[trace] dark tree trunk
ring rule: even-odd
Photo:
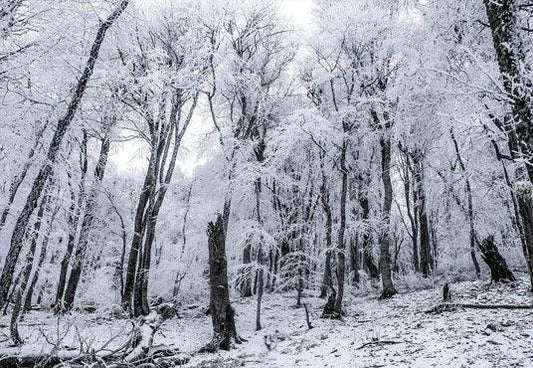
[[[82,74],[78,81],[74,92],[65,114],[58,122],[54,135],[48,149],[45,161],[33,183],[32,187],[27,197],[26,202],[17,220],[13,233],[9,250],[4,265],[0,279],[0,307],[5,301],[11,284],[15,269],[23,244],[24,235],[29,223],[32,214],[37,206],[38,201],[42,193],[46,183],[51,176],[54,164],[58,155],[64,137],[70,125],[74,118],[93,72],[102,45],[106,34],[109,29],[129,4],[129,0],[122,0],[115,10],[105,21],[100,24],[95,40],[90,51],[89,57]]]
[[[420,241],[420,268],[423,275],[425,277],[429,276],[432,271],[432,256],[430,240],[428,216],[426,210],[426,200],[424,188],[422,159],[422,154],[416,150],[412,155],[414,174],[416,198],[417,200],[415,204],[417,210],[416,213],[418,218]]]
[[[491,280],[495,282],[511,282],[516,280],[513,274],[509,269],[505,260],[501,255],[494,241],[493,236],[489,236],[480,243],[477,243],[482,255],[482,258],[489,267],[491,271]]]
[[[377,266],[373,256],[371,231],[368,227],[364,229],[362,236],[362,243],[363,261],[364,267],[367,271],[371,279],[376,280],[379,278],[379,270]],[[362,209],[362,221],[368,222],[370,218],[370,208],[366,192],[363,197],[362,195],[359,200],[359,203]]]
[[[47,125],[43,124],[42,128],[38,132],[33,146],[29,152],[21,173],[14,177],[9,189],[8,201],[3,210],[0,219],[0,231],[2,230],[5,224],[10,211],[12,205],[17,193],[20,186],[24,180],[31,165],[36,151],[39,147]]]
[[[45,194],[41,202],[33,228],[33,232],[31,235],[31,240],[30,247],[28,251],[22,273],[20,285],[19,285],[14,297],[14,302],[10,324],[11,337],[15,345],[21,345],[23,342],[19,334],[18,327],[18,321],[22,308],[23,296],[26,290],[30,277],[33,266],[33,263],[42,224],[44,214],[49,200],[49,195]]]
[[[219,349],[230,350],[232,339],[238,341],[234,318],[235,313],[230,303],[227,270],[227,262],[225,246],[226,237],[225,236],[223,216],[219,214],[215,222],[209,222],[207,231],[209,254],[209,259],[210,301],[210,312],[212,319],[214,334],[213,339],[205,350],[214,352]]]
[[[382,137],[380,141],[381,147],[381,170],[384,192],[384,197],[382,213],[382,231],[380,237],[380,268],[383,287],[382,293],[380,297],[381,299],[389,298],[396,294],[396,290],[393,285],[390,252],[390,219],[393,191],[392,186],[390,168],[391,170],[391,146],[390,137]]]
[[[348,144],[345,138],[342,145],[340,161],[340,167],[342,180],[340,198],[340,218],[337,251],[337,266],[336,270],[337,282],[337,291],[334,309],[335,314],[340,317],[342,314],[342,306],[344,291],[345,269],[345,239],[346,217],[346,210],[348,170],[346,164],[346,156]]]
[[[70,310],[73,305],[77,289],[80,279],[84,260],[88,245],[90,234],[92,230],[100,185],[103,179],[107,163],[108,156],[110,148],[110,140],[108,134],[102,141],[99,157],[95,169],[93,187],[91,193],[87,199],[86,208],[81,227],[78,243],[72,264],[71,270],[64,297],[63,310]]]
[[[419,252],[418,245],[418,222],[416,216],[416,203],[415,204],[414,208],[412,208],[411,201],[411,177],[410,172],[413,168],[411,162],[411,156],[407,150],[403,149],[402,145],[399,145],[402,151],[405,162],[403,169],[403,174],[402,178],[404,186],[404,192],[406,204],[406,209],[409,220],[411,227],[411,232],[410,236],[412,241],[412,248],[413,264],[415,272],[419,272],[420,270]],[[416,194],[417,193],[413,193],[414,201],[416,202]]]
[[[330,204],[330,199],[326,176],[322,166],[322,176],[321,193],[320,198],[322,202],[322,206],[324,213],[326,221],[325,235],[326,245],[325,264],[324,269],[323,280],[322,284],[320,297],[325,298],[329,289],[332,285],[331,265],[332,245],[332,214]]]
[[[527,87],[527,78],[523,75],[520,64],[524,61],[524,49],[517,28],[518,5],[516,0],[504,0],[498,1],[484,0],[487,16],[492,33],[493,43],[505,91],[511,100],[512,118],[515,124],[515,130],[518,140],[518,148],[524,160],[530,182],[533,183],[533,109],[531,89]]]
[[[22,314],[23,313],[30,311],[32,307],[32,299],[34,291],[40,275],[41,270],[47,255],[48,246],[53,223],[57,215],[59,209],[58,205],[53,212],[47,226],[47,230],[42,243],[38,263],[33,275],[31,282],[26,293]]]
[[[77,202],[74,189],[72,184],[69,180],[69,184],[71,195],[71,203],[68,215],[68,238],[66,251],[60,266],[59,280],[58,282],[54,307],[55,312],[59,312],[63,310],[63,302],[64,292],[67,280],[68,271],[77,236],[79,222],[83,207],[86,199],[85,194],[85,184],[88,167],[88,150],[87,152],[88,137],[87,133],[84,129],[82,143],[80,147],[80,174],[81,172]],[[72,175],[68,174],[70,180]]]
[[[518,188],[517,193],[517,197],[519,210],[522,221],[524,231],[525,239],[524,255],[528,264],[528,269],[533,269],[533,213],[532,192],[531,187],[525,187],[523,188]],[[533,277],[530,271],[530,280],[532,285],[533,285]],[[533,293],[533,286],[532,286],[531,290]]]
[[[530,183],[533,184],[533,110],[531,89],[526,87],[527,80],[522,73],[520,64],[524,61],[524,48],[522,47],[517,28],[517,20],[518,12],[516,0],[504,0],[497,2],[489,0],[484,0],[487,15],[492,34],[493,42],[504,88],[511,101],[511,124],[505,123],[504,129],[508,136],[508,143],[512,157],[519,157],[523,159]],[[528,267],[532,292],[533,290],[533,230],[532,226],[530,190],[523,191],[518,187],[518,211],[521,217],[520,221],[523,228],[523,251]]]
[[[459,164],[465,178],[465,184],[467,196],[467,202],[468,206],[467,211],[467,216],[469,224],[470,240],[470,251],[471,257],[475,270],[477,277],[480,278],[481,274],[481,270],[476,255],[476,237],[474,220],[473,197],[470,181],[467,175],[466,171],[466,167],[460,153],[458,143],[453,132],[453,129],[450,129],[450,133],[454,146],[456,154],[457,160]]]

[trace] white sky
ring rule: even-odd
[[[179,170],[188,175],[191,175],[195,167],[204,163],[204,159],[198,154],[199,150],[199,146],[207,134],[214,129],[211,122],[198,114],[199,110],[197,110],[194,118],[184,136],[177,165]],[[138,141],[127,141],[129,142],[116,144],[113,154],[110,158],[121,174],[127,174],[136,175],[142,173],[146,165],[148,153]],[[283,16],[288,19],[294,29],[304,32],[312,28],[313,21],[313,17],[312,13],[314,4],[313,0],[278,0],[280,4],[280,10]],[[144,5],[157,2],[159,0],[137,0]]]

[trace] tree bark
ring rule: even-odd
[[[492,34],[493,42],[504,88],[508,96],[511,100],[512,118],[518,141],[518,148],[524,160],[530,183],[533,183],[533,106],[532,102],[533,98],[520,65],[524,60],[524,48],[518,33],[517,24],[518,9],[516,0],[483,0]]]
[[[493,236],[489,236],[480,243],[477,243],[482,255],[482,258],[489,267],[491,271],[491,280],[495,282],[508,282],[517,281],[513,274],[508,267],[506,262],[499,252],[498,248],[494,242]]]
[[[342,180],[340,198],[340,218],[337,251],[337,267],[336,271],[337,277],[337,291],[334,309],[335,314],[340,317],[342,314],[342,306],[344,291],[345,269],[345,239],[346,217],[346,210],[348,170],[346,164],[346,158],[348,143],[344,138],[341,150],[340,167]]]
[[[471,257],[475,270],[477,277],[480,278],[481,274],[479,263],[476,256],[476,237],[474,220],[473,197],[471,184],[466,172],[466,167],[460,153],[458,143],[453,132],[453,129],[450,129],[450,135],[453,142],[456,154],[457,160],[465,178],[465,185],[467,196],[467,202],[468,206],[467,211],[467,216],[469,224],[470,242],[470,251]]]
[[[33,266],[34,259],[44,215],[49,199],[48,194],[45,194],[41,202],[33,228],[33,232],[31,235],[31,240],[30,247],[27,254],[21,277],[21,281],[15,294],[13,308],[10,323],[10,327],[11,337],[15,345],[21,345],[23,342],[19,334],[18,327],[18,321],[22,308],[23,296],[26,290],[30,277]]]
[[[423,168],[422,163],[423,157],[420,152],[415,151],[412,155],[413,167],[414,171],[415,189],[417,202],[415,204],[417,211],[419,228],[420,242],[420,265],[421,271],[424,277],[428,277],[432,271],[432,256],[429,231],[430,233],[428,218],[426,210],[426,198],[424,189],[423,172]]]
[[[380,139],[381,149],[381,173],[384,191],[384,197],[382,213],[382,226],[380,240],[380,267],[383,289],[380,298],[382,299],[389,298],[396,294],[396,290],[393,283],[392,276],[390,250],[390,219],[393,191],[392,186],[390,168],[391,170],[391,144],[390,137],[384,136]]]
[[[106,34],[109,29],[122,13],[129,3],[129,0],[122,0],[118,6],[108,18],[100,24],[95,40],[90,51],[89,57],[82,74],[78,81],[74,92],[65,114],[58,122],[54,135],[48,149],[46,160],[34,181],[31,189],[27,197],[26,202],[17,220],[0,280],[0,307],[5,302],[12,280],[15,268],[22,248],[25,231],[28,226],[31,216],[37,206],[38,201],[42,193],[46,183],[52,174],[54,164],[58,155],[64,137],[70,125],[74,118],[93,72]]]
[[[10,211],[12,205],[17,193],[20,186],[24,180],[31,165],[36,151],[41,143],[42,138],[46,129],[46,124],[44,124],[37,133],[33,147],[31,148],[29,152],[21,173],[14,177],[9,189],[8,201],[3,210],[0,219],[0,233],[3,228],[5,224]]]
[[[86,209],[84,215],[81,227],[78,244],[76,248],[69,278],[65,292],[63,307],[67,311],[72,309],[77,289],[81,275],[83,263],[88,246],[90,234],[92,230],[99,192],[107,164],[108,156],[110,148],[110,138],[107,134],[102,141],[98,160],[95,168],[93,186],[90,194],[87,199]]]
[[[42,242],[41,249],[37,266],[35,270],[30,284],[26,293],[22,314],[31,310],[32,306],[32,299],[34,291],[40,275],[41,270],[47,255],[48,246],[50,238],[52,227],[60,207],[58,205],[54,210],[49,221],[48,221],[46,233]]]
[[[227,270],[227,262],[225,245],[226,237],[224,229],[224,221],[222,215],[218,214],[215,222],[210,222],[207,229],[209,253],[210,309],[214,333],[213,339],[205,350],[214,352],[219,349],[230,350],[232,339],[238,342],[238,338],[235,326],[234,317],[235,313],[230,303]]]
[[[88,137],[87,133],[84,129],[82,143],[80,147],[80,172],[81,174],[79,186],[78,201],[75,200],[75,193],[71,183],[69,180],[69,185],[71,193],[71,204],[68,215],[68,234],[66,251],[61,263],[54,307],[55,312],[60,312],[63,308],[63,300],[64,294],[70,262],[77,238],[78,228],[80,218],[86,199],[85,192],[86,176],[88,168],[88,153],[87,151]],[[69,179],[72,177],[68,174]]]

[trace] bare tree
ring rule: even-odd
[[[14,272],[19,255],[22,248],[24,235],[29,223],[30,218],[36,207],[43,190],[53,171],[53,166],[60,150],[63,139],[74,118],[93,72],[103,43],[107,32],[127,7],[129,0],[122,0],[116,8],[99,27],[95,40],[91,48],[88,60],[63,117],[59,120],[51,142],[47,151],[46,160],[34,181],[25,203],[24,207],[19,216],[16,223],[11,240],[10,246],[0,278],[0,307],[4,304],[12,281]]]

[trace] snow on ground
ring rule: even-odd
[[[265,295],[262,317],[263,330],[255,333],[255,299],[250,298],[234,301],[238,333],[248,341],[229,352],[195,355],[185,367],[194,368],[255,367],[475,367],[533,367],[533,310],[459,310],[437,314],[423,313],[441,302],[441,288],[434,288],[425,290],[400,294],[388,301],[379,301],[376,294],[365,296],[347,295],[346,316],[341,320],[319,319],[323,301],[317,298],[304,298],[309,307],[313,329],[307,330],[304,308],[295,308],[294,295]],[[26,344],[22,349],[28,351],[48,351],[57,340],[63,348],[78,348],[81,340],[88,346],[99,347],[113,338],[106,348],[110,350],[122,344],[131,328],[131,323],[125,319],[115,319],[103,312],[88,314],[75,313],[59,318],[44,312],[32,312],[20,323],[21,335],[27,338]],[[165,322],[154,343],[178,346],[184,352],[193,352],[208,342],[211,336],[211,320],[201,307],[181,310],[181,317]],[[454,302],[494,304],[533,304],[533,296],[528,290],[526,278],[517,285],[490,285],[485,281],[455,283],[451,285]],[[0,319],[1,334],[8,334],[8,316]],[[0,347],[5,351],[10,342],[2,341]],[[364,345],[377,340],[385,343]],[[66,326],[72,326],[64,338]]]

